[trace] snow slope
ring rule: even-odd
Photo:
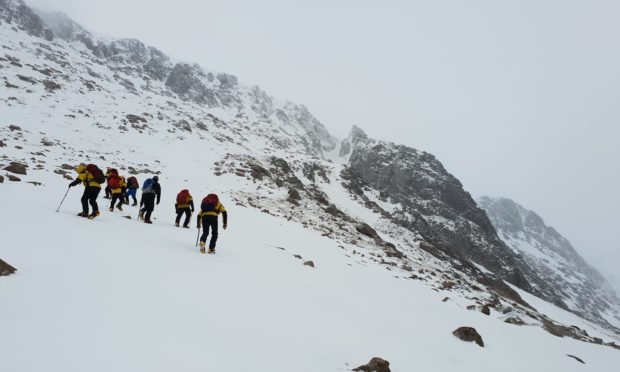
[[[479,370],[481,358],[507,370],[615,370],[620,352],[612,347],[552,336],[541,328],[540,313],[481,284],[465,270],[420,248],[423,241],[417,231],[395,224],[381,213],[400,208],[369,188],[357,195],[343,185],[347,158],[338,158],[336,142],[304,107],[274,99],[255,87],[244,86],[231,76],[214,74],[186,64],[174,64],[174,70],[190,69],[170,89],[168,80],[150,76],[153,58],[162,63],[162,55],[134,40],[107,41],[95,46],[63,39],[49,40],[23,32],[23,26],[2,21],[0,25],[0,79],[0,169],[14,161],[27,165],[27,175],[18,175],[22,181],[0,183],[1,258],[18,269],[17,274],[0,278],[0,327],[8,336],[0,340],[0,365],[10,371],[128,371],[211,370],[234,371],[346,371],[378,355],[390,360],[394,371],[429,370]],[[73,174],[71,168],[82,161],[120,168],[122,175],[136,174],[140,181],[159,173],[164,193],[152,226],[136,222],[137,210],[128,206],[126,212],[107,213],[106,199],[98,198],[103,213],[95,222],[78,218],[81,187],[71,189],[59,213],[54,213]],[[175,193],[187,187],[198,200],[209,192],[217,191],[230,214],[229,229],[222,232],[216,256],[201,256],[194,246],[197,232],[173,227]],[[613,333],[552,308],[544,314],[576,325],[607,344],[618,338]],[[450,332],[463,324],[476,327],[486,342],[485,349],[457,340]],[[14,0],[0,0],[0,10],[14,11]],[[502,322],[509,317],[523,318],[524,327]],[[363,223],[371,224],[378,235],[359,231]],[[577,355],[588,363],[583,366],[565,354]],[[492,303],[489,317],[478,311]],[[23,24],[38,26],[33,14]],[[66,31],[69,39],[77,36],[78,28]],[[183,91],[184,78],[189,79],[191,89]],[[590,336],[579,337],[586,342],[598,342]],[[316,268],[302,265],[312,259]]]
[[[504,323],[483,314],[462,309],[468,302],[454,293],[437,292],[419,281],[399,279],[379,265],[360,265],[333,241],[318,233],[250,208],[236,207],[229,202],[230,228],[222,233],[216,256],[200,255],[195,247],[195,230],[177,229],[172,224],[172,199],[169,193],[155,211],[155,224],[151,226],[121,217],[137,212],[132,207],[125,213],[105,213],[93,222],[76,217],[80,193],[73,188],[59,213],[54,212],[66,186],[53,176],[42,174],[37,178],[47,186],[36,186],[13,183],[2,185],[0,204],[4,206],[0,221],[4,230],[0,255],[19,270],[17,274],[0,280],[0,327],[5,335],[0,342],[3,369],[9,371],[168,371],[173,370],[196,371],[343,371],[364,363],[377,354],[389,360],[394,371],[433,370],[480,371],[481,364],[499,366],[506,371],[614,371],[620,363],[620,352],[611,348],[553,336],[536,327],[520,327]],[[485,340],[485,349],[456,339],[450,332],[462,325],[475,326]],[[587,362],[583,365],[565,355],[574,354]],[[164,179],[163,188],[181,187]],[[315,268],[302,265],[303,260],[313,260]],[[440,301],[448,294],[453,301]]]

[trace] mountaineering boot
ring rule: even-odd
[[[215,252],[215,248],[209,248],[209,249],[208,253],[210,254],[214,254]]]
[[[82,217],[88,217],[88,213],[84,212],[79,212],[81,213],[77,214],[77,216]]]
[[[111,212],[115,211],[114,210],[113,206],[112,208],[109,208],[110,213]]]
[[[183,225],[183,228],[185,228],[189,229],[189,225]],[[177,226],[178,226],[178,225],[177,224]]]
[[[122,206],[121,204],[117,205],[116,207],[119,211],[123,211]]]
[[[200,244],[200,251],[203,255],[205,252],[205,243],[201,241]]]
[[[98,211],[96,211],[92,213],[88,216],[89,219],[93,219],[101,214],[100,213],[99,211]]]
[[[135,202],[131,205],[133,206],[137,206],[137,202]]]
[[[175,222],[175,226],[178,227],[179,227],[179,222]]]
[[[152,221],[150,220],[144,220],[144,222],[148,224],[152,224]]]
[[[145,212],[144,211],[140,211],[139,216],[139,220],[144,220],[144,216]]]

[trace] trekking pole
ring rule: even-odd
[[[70,189],[70,187],[68,187],[66,192],[59,205],[56,211],[58,213],[66,197],[67,196]]]
[[[198,231],[195,247],[196,246],[197,248],[198,244],[200,235],[200,231],[201,229],[199,226]]]

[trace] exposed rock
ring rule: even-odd
[[[358,367],[351,370],[353,371],[364,372],[391,372],[389,365],[391,364],[388,361],[378,357],[373,357],[367,364]]]
[[[12,131],[21,131],[22,129],[22,128],[16,125],[9,125],[8,128]]]
[[[366,223],[361,223],[356,226],[356,230],[362,234],[370,237],[375,239],[379,238],[379,236],[375,230],[369,225]]]
[[[48,140],[44,139],[42,139],[41,142],[42,145],[45,146],[50,147],[55,145],[54,143]]]
[[[611,329],[610,324],[600,314],[617,309],[620,304],[620,300],[606,279],[595,269],[586,263],[567,239],[558,233],[554,228],[547,226],[539,215],[507,198],[497,198],[483,197],[478,200],[481,207],[485,209],[499,235],[515,252],[519,252],[527,264],[546,282],[551,284],[554,288],[548,290],[547,299],[559,307],[572,311],[581,316]],[[569,298],[572,300],[565,303],[564,298]]]
[[[302,264],[308,266],[309,266],[313,268],[316,266],[314,265],[313,261],[307,261]]]
[[[71,171],[75,169],[75,166],[70,165],[65,163],[64,162],[61,166],[61,169],[65,170],[69,170]]]
[[[12,274],[16,272],[16,269],[1,259],[0,260],[0,276],[7,276]]]
[[[54,92],[56,90],[61,89],[61,85],[53,81],[49,80],[44,80],[43,83],[45,87],[46,91],[50,92]]]
[[[14,182],[20,182],[21,180],[20,178],[13,175],[7,175],[8,180]]]
[[[140,116],[132,114],[128,114],[127,113],[126,118],[129,122],[133,124],[140,123],[146,123],[147,121],[146,119]]]
[[[585,362],[580,358],[570,354],[567,354],[567,356],[572,358],[583,364],[585,364]]]
[[[582,330],[575,326],[570,327],[555,323],[548,318],[544,316],[541,320],[543,324],[543,328],[550,333],[555,336],[560,337],[569,337],[577,339],[592,342],[594,340],[590,338],[585,331]]]
[[[4,176],[0,175],[0,183],[3,183],[4,181]]]
[[[295,200],[300,200],[301,198],[301,197],[298,191],[295,189],[290,188],[288,192],[289,198]]]
[[[489,305],[485,305],[481,308],[480,312],[486,315],[490,315],[490,309]]]
[[[4,1],[0,1],[0,8],[3,12],[0,12],[0,19],[9,23],[14,24],[28,34],[35,37],[39,37],[49,41],[54,40],[54,35],[52,31],[46,27],[40,17],[33,12],[31,8],[25,5],[22,1],[16,2],[10,2],[2,0]]]
[[[453,333],[456,337],[464,341],[470,342],[474,342],[480,346],[484,348],[484,344],[482,338],[475,328],[471,327],[458,327]]]
[[[0,140],[0,149],[2,147],[6,147],[6,145],[4,141]]]
[[[18,162],[11,162],[10,165],[9,165],[4,168],[5,170],[16,174],[25,175],[27,174],[27,170],[26,172],[27,167],[26,165]]]
[[[517,317],[512,317],[508,318],[503,322],[507,323],[521,326],[522,325],[526,324],[525,323],[521,318]]]

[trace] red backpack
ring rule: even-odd
[[[116,189],[121,188],[121,178],[116,175],[112,174],[108,179],[108,185],[110,188],[111,189]]]
[[[86,170],[93,176],[93,180],[98,183],[100,183],[100,184],[105,182],[105,176],[101,170],[94,164],[89,164],[86,166]]]
[[[206,211],[214,211],[216,206],[219,201],[219,199],[217,195],[212,193],[213,194],[208,194],[202,201],[201,206],[201,210]]]
[[[189,203],[190,195],[189,190],[185,189],[182,190],[182,191],[178,193],[176,201],[177,205],[185,205]]]
[[[127,179],[127,181],[129,188],[132,188],[139,189],[139,183],[136,177],[132,176]]]

